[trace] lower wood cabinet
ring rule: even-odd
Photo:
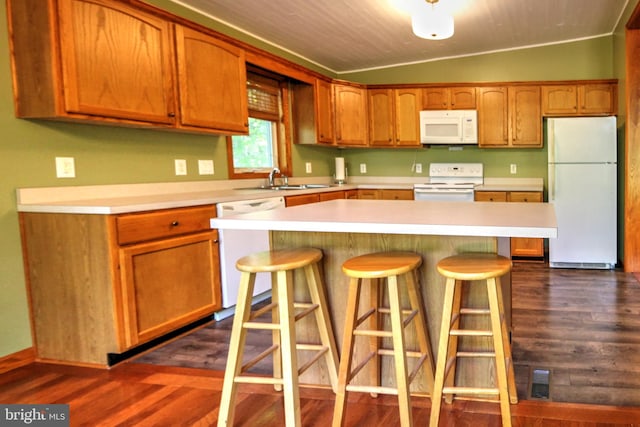
[[[320,193],[306,194],[289,196],[285,197],[285,203],[286,207],[288,207],[324,201],[339,199],[346,199],[346,192],[341,190],[341,191],[322,192]]]
[[[510,192],[504,191],[475,191],[475,201],[504,202],[515,202],[538,203],[543,202],[543,192],[515,191]],[[544,239],[538,238],[511,238],[511,256],[518,257],[523,257],[540,258],[544,257]]]
[[[112,215],[21,213],[20,217],[27,278],[36,349],[38,359],[85,365],[108,365],[108,353],[119,354],[209,315],[221,307],[218,241],[217,230],[210,230],[209,219],[215,216],[215,206],[172,209],[132,214]]]
[[[413,189],[358,189],[358,199],[368,199],[391,200],[414,200]]]

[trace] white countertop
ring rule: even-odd
[[[325,232],[341,232],[457,236],[520,237],[543,238],[557,238],[557,224],[553,206],[545,203],[528,204],[524,203],[477,202],[449,202],[366,200],[349,199],[330,201],[221,218],[212,218],[211,228],[228,229],[294,231]]]

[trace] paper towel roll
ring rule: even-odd
[[[336,158],[335,159],[335,177],[336,181],[344,181],[345,179],[345,169],[344,158],[342,157],[338,157]]]

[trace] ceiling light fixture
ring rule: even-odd
[[[453,16],[443,11],[438,3],[438,0],[425,0],[422,6],[414,11],[412,15],[412,28],[415,35],[422,38],[432,40],[440,40],[450,38],[454,33],[454,23]]]

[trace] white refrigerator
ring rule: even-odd
[[[616,116],[603,117],[553,118],[547,120],[548,164],[548,201],[554,205],[558,224],[558,238],[549,240],[549,261],[551,267],[564,268],[613,269],[617,261],[617,163]]]

